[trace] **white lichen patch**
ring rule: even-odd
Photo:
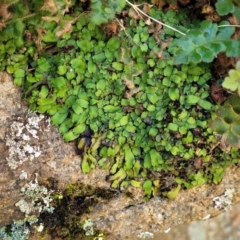
[[[213,203],[214,201],[215,208],[224,209],[226,210],[231,209],[233,197],[235,190],[236,189],[226,189],[224,193],[224,194],[221,195],[214,198],[213,199]]]
[[[154,234],[150,232],[147,231],[145,232],[140,233],[137,237],[140,238],[144,238],[142,239],[149,238],[153,238],[154,236]]]
[[[169,228],[164,231],[166,233],[170,232],[171,228]]]
[[[34,207],[34,203],[30,202],[28,202],[24,199],[20,199],[15,205],[17,207],[19,207],[20,211],[25,213],[26,216],[30,214],[33,211]]]
[[[42,232],[44,228],[44,227],[43,223],[40,223],[40,225],[36,227],[37,232]]]
[[[27,179],[28,175],[28,173],[23,170],[22,170],[20,175],[19,178],[21,180]]]
[[[203,220],[208,220],[211,216],[211,214],[210,214],[206,215],[206,216],[201,219]]]
[[[26,223],[26,221],[14,221],[10,227],[10,229],[6,227],[1,228],[0,231],[0,239],[7,240],[25,240],[29,238],[30,230]]]
[[[0,239],[7,240],[25,240],[29,239],[29,237],[31,230],[32,227],[30,226],[36,227],[34,226],[38,221],[39,220],[35,217],[27,217],[22,220],[15,221],[14,219],[13,224],[12,222],[11,226],[1,228],[0,231]],[[42,223],[39,223],[41,224],[37,227],[43,230],[43,226],[44,227]]]
[[[52,201],[51,195],[52,191],[43,186],[38,184],[38,182],[37,178],[33,181],[31,181],[24,186],[21,190],[23,197],[14,205],[18,207],[19,207],[20,210],[25,213],[25,216],[29,216],[31,214],[38,214],[46,211],[52,213],[54,209],[50,204]]]
[[[20,166],[23,162],[28,161],[32,161],[36,158],[40,156],[42,152],[36,141],[33,140],[39,139],[39,132],[49,131],[50,124],[49,119],[45,119],[44,115],[38,115],[34,113],[29,113],[26,118],[19,118],[11,124],[10,129],[6,138],[6,144],[9,148],[9,154],[6,159],[8,164],[11,169],[15,169]]]

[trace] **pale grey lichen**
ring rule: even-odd
[[[51,195],[52,191],[43,186],[38,184],[37,176],[34,181],[31,181],[24,186],[21,190],[23,197],[15,204],[21,211],[25,213],[25,216],[29,216],[30,214],[37,215],[42,212],[46,211],[52,213],[54,209],[50,204],[52,201]]]
[[[149,238],[153,238],[154,236],[154,234],[150,232],[147,231],[145,232],[140,233],[137,237],[140,238],[144,238],[142,239]]]
[[[6,159],[8,164],[11,169],[16,169],[20,165],[28,160],[32,161],[36,158],[40,156],[42,152],[40,148],[32,139],[39,139],[39,132],[49,131],[50,124],[49,119],[47,119],[42,115],[38,115],[34,113],[30,113],[24,118],[18,118],[11,124],[10,129],[6,137],[6,144],[9,148],[9,154]],[[44,120],[44,124],[42,124],[43,122]]]
[[[27,179],[28,177],[28,173],[23,170],[22,170],[20,175],[19,178],[21,180]]]
[[[166,233],[170,232],[171,228],[169,228],[163,231]]]
[[[105,239],[104,236],[104,235],[105,234],[101,233],[97,236],[97,239],[95,240],[101,240]]]
[[[235,189],[226,189],[224,193],[224,194],[221,195],[214,198],[213,199],[213,203],[214,201],[215,208],[224,209],[226,210],[231,209],[233,197],[233,195],[235,191]]]
[[[206,216],[201,219],[203,220],[208,220],[211,216],[211,214],[210,214],[206,215]]]
[[[31,161],[40,156],[42,152],[39,146],[40,133],[42,134],[50,129],[50,121],[43,115],[39,115],[29,112],[26,117],[19,117],[10,125],[10,129],[5,137],[7,145],[9,149],[9,156],[6,158],[8,166],[12,169],[16,169],[23,163],[27,161]],[[21,211],[25,213],[25,219],[21,221],[15,222],[10,226],[0,229],[0,238],[7,240],[23,240],[28,239],[30,231],[28,225],[32,225],[38,222],[38,214],[46,211],[52,213],[54,209],[51,205],[52,200],[51,195],[52,191],[39,184],[36,176],[35,180],[28,182],[21,189],[22,198],[15,204]],[[19,177],[20,180],[25,180],[29,177],[26,171],[22,170]],[[38,231],[42,231],[44,226],[40,223],[34,227]]]
[[[27,240],[29,237],[30,231],[30,227],[38,222],[38,219],[34,216],[26,217],[22,220],[15,221],[14,220],[12,224],[4,227],[0,229],[0,239],[7,240]]]
[[[0,229],[0,238],[4,240],[27,240],[29,237],[30,232],[29,228],[26,224],[26,221],[14,221],[12,225],[8,227],[4,227]]]
[[[44,228],[44,224],[42,223],[40,223],[38,227],[37,225],[36,228],[37,232],[42,232]]]
[[[52,200],[51,195],[52,191],[50,191],[45,187],[38,184],[37,174],[35,180],[28,183],[24,185],[21,190],[23,197],[15,204],[21,211],[25,213],[25,218],[20,221],[14,221],[12,225],[0,229],[0,238],[4,240],[26,240],[29,238],[30,230],[30,226],[34,226],[37,232],[42,232],[44,228],[43,222],[36,224],[38,221],[38,217],[39,213],[46,211],[52,213],[54,209],[50,204]],[[19,178],[23,180],[27,178],[27,173],[23,170]]]

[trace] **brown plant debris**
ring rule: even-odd
[[[221,103],[225,101],[226,99],[226,97],[224,95],[224,90],[221,86],[216,83],[214,83],[211,87],[211,96],[213,100],[217,103]]]

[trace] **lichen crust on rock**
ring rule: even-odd
[[[10,128],[6,136],[6,144],[9,149],[9,154],[7,158],[6,158],[8,166],[12,169],[18,168],[23,162],[28,161],[32,162],[34,159],[39,157],[42,153],[40,145],[37,141],[39,139],[39,135],[46,131],[48,131],[50,126],[49,121],[44,115],[38,115],[34,113],[29,112],[26,118],[18,117],[11,123]]]

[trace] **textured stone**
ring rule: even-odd
[[[80,167],[81,159],[75,152],[75,147],[73,143],[64,143],[57,129],[49,124],[47,117],[42,118],[35,114],[28,111],[27,106],[21,99],[20,89],[14,86],[11,78],[5,73],[0,73],[0,86],[1,90],[0,101],[0,150],[1,154],[0,163],[0,195],[1,199],[0,206],[0,227],[8,224],[15,220],[24,218],[24,214],[14,205],[21,200],[21,188],[35,178],[35,174],[37,174],[39,184],[43,185],[58,192],[64,189],[70,184],[81,183],[105,190],[109,189],[109,183],[105,181],[107,175],[107,171],[97,169],[86,175],[82,173]],[[96,227],[101,230],[109,233],[108,239],[130,239],[146,232],[154,233],[165,230],[179,224],[186,223],[195,220],[202,219],[210,214],[212,217],[217,215],[225,209],[217,209],[212,198],[223,195],[226,189],[235,189],[232,200],[233,204],[240,202],[240,192],[239,188],[240,180],[240,170],[238,166],[232,166],[225,174],[223,181],[218,185],[205,185],[201,187],[196,187],[187,191],[181,191],[176,199],[172,201],[157,197],[145,202],[139,189],[130,188],[128,194],[118,192],[111,198],[107,200],[103,199],[91,208],[90,212],[81,216],[81,220],[91,219]],[[14,146],[25,150],[27,161],[20,161],[19,154],[24,154],[14,150]],[[36,150],[40,153],[31,157],[32,150]],[[29,123],[29,119],[35,119],[36,125]],[[15,165],[9,164],[13,158]],[[21,134],[18,134],[21,127]],[[31,238],[36,239],[36,236]]]

